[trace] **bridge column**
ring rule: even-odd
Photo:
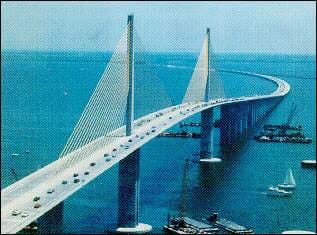
[[[247,119],[247,128],[250,129],[253,127],[252,112],[253,106],[251,103],[248,108]]]
[[[119,190],[118,213],[118,228],[115,232],[124,233],[143,233],[151,231],[152,227],[150,225],[139,223],[139,174],[139,169],[140,151],[141,150],[137,149],[127,157],[119,162]]]
[[[60,234],[64,231],[62,230],[63,222],[63,214],[64,202],[61,202],[53,208],[47,212],[37,220],[38,228],[38,234]]]
[[[224,105],[220,107],[220,127],[220,145],[225,146],[223,145],[227,145],[229,137],[230,127],[231,122],[230,124],[228,117],[228,109],[227,105]]]
[[[133,20],[134,16],[133,15],[129,15],[127,25],[128,23],[127,38],[127,64],[128,84],[128,88],[129,86],[127,99],[126,118],[126,135],[129,136],[131,135],[133,130],[134,112],[134,57],[133,36]]]
[[[204,159],[207,158],[212,157],[212,148],[213,140],[212,142],[213,136],[212,137],[213,123],[213,108],[211,108],[201,112],[201,130],[200,149],[200,159]]]
[[[239,133],[239,121],[238,117],[234,116],[229,117],[233,120],[233,125],[231,127],[233,131],[230,139],[230,144],[234,144],[236,139],[237,139],[237,137]]]
[[[232,104],[230,105],[225,105],[221,106],[221,116],[220,121],[221,119],[220,130],[220,145],[223,147],[232,147],[239,141],[243,141],[246,136],[247,136],[248,132],[248,128],[252,126],[252,121],[253,119],[252,114],[252,110],[249,106],[249,104],[245,105],[246,104]]]

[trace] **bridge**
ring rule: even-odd
[[[118,227],[117,232],[146,232],[152,230],[150,225],[140,223],[138,216],[139,210],[139,164],[140,148],[145,144],[172,126],[196,114],[201,113],[201,126],[200,157],[202,161],[219,161],[212,156],[213,109],[217,107],[221,108],[220,129],[220,146],[229,146],[235,143],[274,109],[277,105],[290,91],[290,85],[283,80],[267,75],[238,71],[220,71],[250,76],[256,79],[264,79],[276,84],[276,90],[270,94],[229,98],[221,97],[221,89],[215,84],[219,82],[214,74],[218,71],[213,67],[213,62],[210,54],[210,30],[208,29],[204,40],[202,49],[182,103],[164,108],[147,114],[134,120],[134,101],[135,61],[134,44],[135,36],[133,26],[133,15],[129,15],[127,27],[100,80],[62,152],[57,160],[5,188],[1,192],[1,233],[16,233],[32,222],[39,218],[47,221],[39,226],[39,231],[52,234],[62,221],[63,201],[101,174],[113,166],[119,163],[119,184]],[[15,209],[23,213],[16,215],[12,214]],[[39,201],[34,201],[34,197],[39,197]],[[37,202],[40,206],[34,207]]]

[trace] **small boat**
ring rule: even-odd
[[[278,187],[279,189],[288,190],[294,189],[296,188],[296,184],[293,176],[291,168],[290,167],[285,177],[283,184],[279,184]]]
[[[13,153],[12,156],[15,157],[20,155],[17,153]]]
[[[307,168],[316,168],[316,160],[304,160],[301,162],[301,166]]]

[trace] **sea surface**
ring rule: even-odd
[[[218,54],[215,63],[218,69],[230,69],[274,75],[287,81],[291,86],[291,92],[265,122],[275,124],[286,123],[292,103],[297,104],[299,111],[292,121],[292,125],[302,125],[305,136],[313,138],[313,143],[306,145],[297,144],[257,143],[251,138],[233,153],[224,155],[219,150],[219,130],[214,131],[213,154],[223,160],[222,164],[212,167],[191,162],[189,169],[189,183],[186,212],[188,216],[199,219],[207,217],[211,212],[219,212],[220,216],[253,229],[257,233],[279,233],[285,230],[307,230],[316,231],[316,170],[301,168],[301,159],[315,159],[316,151],[316,56],[237,54]],[[1,189],[57,159],[105,68],[110,57],[110,53],[85,53],[6,51],[1,53]],[[140,187],[140,222],[151,224],[155,233],[162,233],[162,227],[167,221],[167,214],[178,215],[179,200],[185,159],[197,160],[196,154],[199,150],[199,139],[156,138],[141,148]],[[115,227],[117,212],[117,191],[118,167],[115,166],[65,200],[63,233],[99,233]],[[181,102],[197,59],[197,54],[151,54],[151,73],[158,75],[160,79],[153,82],[149,80],[136,81],[136,85],[143,93],[136,94],[137,116],[142,116],[142,111]],[[243,96],[257,94],[266,94],[275,90],[275,85],[266,80],[220,72],[218,76],[223,82],[226,97]],[[286,171],[291,166],[297,184],[296,193],[289,198],[271,198],[265,194],[269,185],[275,185],[282,182]],[[163,87],[167,96],[162,99],[162,103],[151,104],[151,100],[160,100],[161,94],[154,91]],[[187,121],[199,121],[199,114]],[[173,126],[172,130],[179,131],[179,126]],[[220,112],[216,109],[216,120]],[[11,156],[17,152],[20,156]],[[194,128],[188,130],[199,131]]]

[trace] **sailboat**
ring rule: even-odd
[[[278,184],[278,187],[279,189],[288,190],[286,189],[290,190],[295,189],[296,185],[292,172],[291,168],[290,167],[285,177],[283,184]]]

